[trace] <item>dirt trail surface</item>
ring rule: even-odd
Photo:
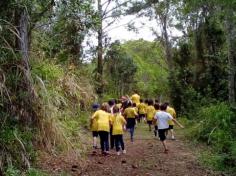
[[[117,156],[115,150],[112,150],[110,156],[102,156],[100,150],[96,150],[97,154],[89,154],[89,163],[87,169],[83,171],[81,175],[86,176],[100,176],[104,175],[111,176],[177,176],[192,176],[217,175],[212,172],[205,169],[199,165],[196,158],[190,150],[184,143],[183,141],[179,140],[177,135],[177,140],[167,140],[167,144],[170,150],[168,154],[165,154],[161,143],[158,138],[155,138],[153,132],[149,132],[147,126],[143,125],[138,125],[136,129],[135,140],[132,144],[129,140],[128,134],[125,135],[125,146],[128,153]]]
[[[164,152],[163,146],[157,137],[154,137],[153,131],[149,132],[148,127],[144,124],[139,124],[136,129],[135,134],[135,139],[133,143],[129,141],[129,136],[128,131],[125,135],[125,147],[128,153],[117,156],[115,150],[111,150],[109,156],[102,156],[100,149],[93,151],[92,149],[86,154],[87,158],[83,163],[76,161],[73,154],[69,154],[68,156],[62,157],[56,159],[55,157],[51,160],[46,159],[43,164],[49,168],[55,167],[54,168],[55,175],[61,175],[57,171],[61,172],[62,171],[66,172],[66,175],[71,175],[75,176],[79,175],[84,176],[208,176],[218,175],[217,174],[200,166],[192,149],[177,135],[177,140],[167,140],[167,144],[170,151],[167,155]]]

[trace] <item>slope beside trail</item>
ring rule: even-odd
[[[178,139],[180,137],[177,134],[177,140],[166,140],[170,151],[167,155],[163,151],[163,147],[161,143],[158,139],[154,137],[153,131],[148,131],[148,127],[144,124],[138,124],[135,133],[135,140],[132,144],[129,140],[129,136],[127,132],[125,135],[125,146],[128,153],[117,156],[115,150],[112,150],[110,156],[102,156],[99,148],[94,155],[91,150],[88,154],[88,163],[85,169],[78,175],[89,176],[100,176],[104,175],[109,176],[192,176],[196,176],[217,175],[217,174],[200,166],[194,153],[181,139]],[[178,132],[178,128],[176,131]]]
[[[109,156],[102,156],[100,149],[94,150],[88,150],[84,157],[78,158],[73,152],[66,155],[58,156],[41,156],[40,167],[52,175],[61,176],[68,175],[77,176],[214,176],[221,175],[203,167],[198,163],[196,154],[198,150],[192,147],[182,140],[180,129],[176,129],[176,136],[177,140],[167,140],[167,144],[169,149],[169,153],[165,154],[161,143],[157,137],[154,137],[153,131],[148,131],[148,126],[142,123],[137,125],[135,132],[135,139],[132,144],[129,140],[129,135],[127,131],[124,136],[125,140],[125,147],[128,153],[117,156],[115,150],[111,150]],[[91,136],[86,138],[88,148],[91,148]]]

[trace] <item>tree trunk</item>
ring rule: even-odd
[[[23,83],[25,86],[23,91],[26,91],[28,95],[26,100],[27,104],[31,107],[27,107],[30,114],[27,118],[28,119],[24,119],[24,123],[26,123],[31,124],[33,121],[33,114],[34,114],[32,110],[33,103],[36,97],[33,86],[32,81],[30,68],[29,61],[29,35],[28,31],[29,21],[27,12],[25,8],[20,10],[19,11],[19,18],[17,17],[15,18],[19,19],[18,23],[18,27],[19,37],[16,38],[18,44],[16,45],[18,46],[17,51],[18,49],[20,53],[22,58],[21,61],[22,70],[23,74]],[[25,118],[27,117],[22,117]]]
[[[97,58],[98,56],[97,65],[97,79],[98,83],[97,92],[99,95],[101,97],[103,93],[103,40],[102,42],[103,38],[103,31],[102,27],[103,29],[102,22],[102,9],[101,0],[98,0],[98,10],[100,22],[98,32],[98,53]]]
[[[236,44],[236,23],[234,19],[234,15],[233,10],[232,8],[227,8],[228,11],[226,19],[226,30],[227,34],[228,50],[228,66],[229,70],[228,77],[228,94],[229,102],[233,108],[234,106],[235,108],[235,98],[236,92],[235,94],[236,88],[236,52],[235,48]]]

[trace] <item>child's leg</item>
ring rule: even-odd
[[[114,138],[116,150],[117,153],[120,149],[119,144],[119,139],[118,135],[115,135],[113,136]]]
[[[134,126],[130,128],[130,134],[131,140],[133,143],[134,130]]]
[[[119,139],[122,150],[124,151],[125,148],[123,139],[123,135],[119,135]]]
[[[172,125],[169,126],[171,137],[171,139],[175,139],[174,134],[174,128],[173,130],[174,126]]]
[[[168,149],[167,150],[166,140],[165,142],[166,138],[166,135],[165,134],[168,129],[159,129],[158,132],[159,136],[165,150],[165,153]]]
[[[97,148],[97,142],[98,132],[97,131],[93,131],[92,133],[93,137],[93,147],[96,148]]]
[[[93,137],[93,147],[96,148],[97,146],[97,137]]]
[[[104,132],[104,139],[105,151],[109,151],[109,132]]]
[[[156,136],[157,136],[158,126],[156,124],[155,126],[154,129],[155,127],[154,134]]]
[[[161,141],[164,147],[165,151],[169,150],[167,149],[166,140],[162,141]]]
[[[105,150],[104,140],[104,136],[103,131],[99,131],[98,133],[99,133],[100,140],[100,144],[102,152],[106,151]]]
[[[115,141],[114,143],[114,138],[112,134],[112,128],[111,126],[110,133],[110,148],[113,149],[114,147]]]

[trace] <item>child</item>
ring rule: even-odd
[[[93,140],[93,148],[96,149],[97,149],[97,144],[98,130],[97,120],[95,119],[91,119],[90,122],[90,127],[92,132]],[[92,107],[93,111],[96,112],[99,108],[99,104],[95,103],[94,103]]]
[[[158,121],[158,133],[161,141],[163,145],[165,150],[164,149],[164,153],[168,153],[168,149],[166,143],[166,135],[165,133],[169,128],[168,120],[173,120],[176,124],[182,128],[184,127],[175,119],[168,113],[166,112],[167,106],[166,104],[162,104],[160,107],[160,110],[162,111],[157,112],[154,118],[155,119]]]
[[[119,109],[116,105],[113,109],[113,113],[114,113],[111,119],[111,123],[113,127],[112,130],[112,134],[114,138],[115,142],[115,144],[117,155],[120,155],[120,146],[121,146],[123,153],[127,153],[126,152],[124,144],[123,137],[124,130],[123,128],[125,124],[126,126],[126,121],[122,115],[120,114]]]
[[[145,118],[146,110],[146,106],[143,101],[144,100],[140,99],[140,104],[137,106],[138,110],[138,116],[139,114],[138,121],[140,124],[141,120]]]
[[[108,101],[109,108],[108,111],[112,116],[113,114],[113,109],[115,105],[115,100],[112,99]],[[112,125],[110,128],[110,148],[113,149],[115,144],[114,139],[112,133]]]
[[[130,134],[131,142],[133,142],[134,129],[136,121],[135,123],[135,119],[137,115],[138,115],[134,108],[132,107],[131,106],[131,102],[129,102],[127,106],[128,106],[125,110],[123,114],[125,117],[127,121],[127,129],[129,129]]]
[[[109,154],[109,138],[110,122],[110,115],[107,111],[108,109],[108,105],[107,103],[103,103],[100,109],[93,114],[92,119],[93,120],[95,119],[97,122],[98,128],[97,126],[98,132],[98,134],[100,138],[100,142],[102,153],[102,154],[107,155]]]
[[[155,138],[157,135],[158,128],[157,121],[157,120],[153,119],[154,131]],[[160,111],[160,106],[157,102],[156,104],[155,102],[154,107],[156,111],[156,113]]]
[[[148,103],[148,107],[146,108],[147,118],[147,123],[149,127],[149,131],[151,131],[151,127],[153,120],[153,119],[155,115],[156,110],[155,109],[153,105],[153,100],[149,100]]]
[[[171,134],[171,139],[174,140],[175,140],[174,131],[174,124],[173,120],[170,120],[168,121],[169,125],[169,130]],[[176,119],[176,113],[174,109],[175,108],[170,107],[168,102],[164,103],[167,105],[167,110],[165,111],[172,115],[173,118]],[[168,135],[168,130],[167,133]]]

